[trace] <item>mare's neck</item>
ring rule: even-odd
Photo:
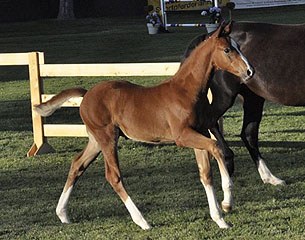
[[[196,98],[199,92],[207,90],[207,84],[213,69],[212,61],[211,60],[212,56],[212,52],[213,46],[210,45],[208,39],[196,47],[190,55],[181,66],[177,73],[172,77],[171,82],[173,82],[175,86],[181,89],[182,88],[187,91],[191,98]]]

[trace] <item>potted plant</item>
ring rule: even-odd
[[[157,34],[162,22],[161,21],[160,17],[157,12],[151,12],[153,13],[149,13],[146,17],[148,32],[150,34]]]
[[[210,16],[210,20],[208,24],[206,24],[206,28],[208,33],[209,33],[216,30],[218,27],[220,22],[222,21],[221,10],[219,7],[210,7],[209,9],[202,11],[201,15],[206,16]]]

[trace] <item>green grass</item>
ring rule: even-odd
[[[225,135],[236,154],[234,184],[234,194],[235,206],[233,212],[225,216],[226,221],[230,222],[235,226],[228,230],[220,230],[209,216],[208,205],[204,190],[199,180],[197,168],[192,150],[173,146],[149,146],[120,139],[119,150],[121,166],[127,190],[153,228],[149,231],[143,231],[133,223],[122,203],[105,180],[103,159],[99,157],[90,167],[77,184],[70,201],[69,210],[73,225],[62,225],[55,215],[55,208],[67,175],[71,160],[86,144],[86,138],[50,138],[49,142],[58,152],[31,158],[25,156],[33,141],[32,136],[29,91],[26,68],[1,68],[0,69],[0,201],[1,205],[0,232],[0,239],[289,239],[304,239],[305,203],[305,167],[303,159],[305,155],[305,139],[304,108],[285,107],[270,103],[266,104],[260,131],[260,141],[261,149],[269,167],[275,175],[287,181],[288,185],[283,187],[276,187],[262,184],[254,165],[238,136],[242,122],[242,111],[239,101],[225,114]],[[22,23],[0,24],[0,52],[22,52],[39,50],[46,52],[46,63],[119,62],[178,61],[188,42],[202,31],[198,29],[171,29],[172,33],[153,36],[147,34],[143,18],[103,18],[101,19],[85,19],[62,23],[55,20]],[[233,16],[239,20],[252,20],[294,23],[305,22],[304,7],[288,7],[284,8],[244,11],[236,11]],[[101,80],[98,78],[57,78],[44,81],[47,92],[55,92],[73,86],[82,86],[89,87]],[[78,112],[68,109],[59,111],[49,121],[68,122],[79,122]],[[145,85],[153,85],[163,78],[135,77],[128,80]],[[221,200],[222,195],[217,164],[212,163],[218,200]],[[189,15],[190,21],[197,16]]]

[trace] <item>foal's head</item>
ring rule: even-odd
[[[231,31],[232,23],[230,23],[225,26],[221,26],[212,34],[208,40],[209,41],[213,42],[214,49],[212,53],[212,63],[215,69],[225,70],[239,77],[244,81],[246,81],[253,76],[254,72],[253,68],[250,65],[248,61],[239,49],[235,41],[229,37]]]

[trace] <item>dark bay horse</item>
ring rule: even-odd
[[[130,214],[133,221],[143,229],[149,229],[150,227],[128,194],[124,187],[119,167],[117,149],[118,139],[120,134],[134,140],[152,143],[173,142],[178,146],[189,147],[194,149],[199,171],[200,179],[206,191],[210,210],[210,215],[220,228],[229,228],[228,224],[224,221],[216,199],[212,181],[212,177],[208,155],[213,155],[218,164],[220,171],[224,196],[221,207],[226,211],[232,207],[232,196],[231,191],[232,183],[225,165],[223,154],[215,141],[202,135],[197,126],[202,117],[203,104],[199,100],[201,95],[206,95],[207,83],[215,69],[223,69],[239,77],[238,80],[247,81],[253,72],[245,58],[235,49],[231,45],[228,36],[232,24],[222,26],[211,36],[196,47],[184,64],[173,77],[156,86],[147,88],[124,81],[108,81],[98,84],[88,91],[80,88],[68,89],[63,91],[47,102],[35,107],[36,112],[46,117],[51,114],[70,98],[77,96],[84,96],[80,108],[80,113],[87,130],[89,138],[88,144],[85,148],[72,162],[68,177],[55,212],[63,223],[70,223],[67,213],[67,206],[70,195],[76,182],[93,160],[102,152],[104,157],[105,165],[105,175],[107,180],[124,203]]]
[[[221,71],[216,73],[210,83],[210,87],[213,94],[213,102],[205,112],[209,114],[209,118],[204,118],[206,127],[214,134],[223,150],[230,175],[232,175],[234,170],[233,153],[228,146],[219,130],[217,119],[225,113],[233,104],[237,94],[240,94],[244,100],[243,105],[244,113],[241,137],[251,156],[257,168],[261,178],[264,183],[269,183],[274,185],[285,184],[284,181],[274,176],[268,168],[259,150],[258,143],[258,135],[259,127],[262,117],[263,107],[265,100],[291,106],[305,106],[305,24],[295,25],[282,25],[262,23],[246,22],[234,22],[230,36],[239,46],[241,50],[248,58],[255,70],[255,75],[251,80],[244,84],[240,84],[236,81],[236,77],[227,72]],[[203,35],[193,40],[186,51],[184,57],[187,57],[194,47],[207,36]]]

